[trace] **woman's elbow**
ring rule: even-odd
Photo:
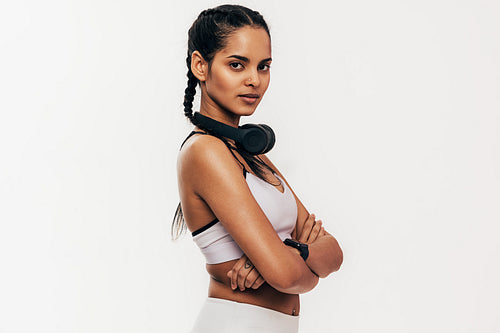
[[[339,247],[339,254],[337,259],[337,263],[335,271],[339,270],[343,262],[343,252]]]
[[[281,276],[273,281],[269,282],[270,285],[277,290],[286,293],[296,285],[297,280],[294,276],[281,275]]]
[[[289,289],[295,285],[298,278],[296,272],[297,271],[290,267],[284,268],[286,267],[280,268],[282,267],[275,267],[273,274],[265,279],[269,285],[278,290],[283,292]]]
[[[318,276],[321,278],[325,278],[332,273],[338,271],[340,268],[343,262],[343,252],[339,246],[334,253],[332,253],[329,268],[321,272],[317,272]]]
[[[293,294],[301,294],[306,293],[310,291],[315,288],[319,281],[319,277],[311,272],[308,277],[300,276],[293,278],[282,280],[275,289],[284,293]]]
[[[338,271],[340,268],[343,262],[343,252],[339,245],[332,258],[332,272]]]
[[[296,265],[298,266],[290,269],[286,269],[280,270],[278,274],[274,278],[269,281],[266,280],[271,286],[279,291],[286,293],[293,294],[299,294],[307,292],[313,289],[317,285],[319,278],[306,267],[305,269],[300,265]]]

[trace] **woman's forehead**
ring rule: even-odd
[[[263,28],[244,27],[237,30],[227,38],[226,45],[220,52],[222,56],[227,56],[235,54],[249,57],[249,56],[263,59],[271,57],[271,44],[269,36]]]

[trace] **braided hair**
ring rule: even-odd
[[[270,38],[269,28],[262,15],[258,12],[240,5],[223,5],[213,8],[207,9],[201,12],[188,31],[188,46],[186,64],[188,69],[187,76],[188,79],[183,102],[185,116],[194,124],[193,117],[193,102],[196,92],[196,88],[200,83],[191,70],[191,56],[194,51],[199,51],[202,56],[207,62],[210,70],[213,59],[216,53],[227,45],[227,40],[237,29],[247,26],[263,28]],[[199,128],[223,141],[234,156],[233,151],[236,151],[244,160],[252,171],[260,178],[267,181],[264,177],[265,170],[269,170],[274,172],[274,170],[258,157],[249,153],[238,146],[234,147],[223,137],[196,123]],[[179,203],[174,216],[171,230],[172,238],[176,239],[186,230],[186,226],[183,216],[181,204]]]

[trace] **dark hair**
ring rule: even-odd
[[[227,39],[240,28],[247,26],[266,29],[265,30],[270,38],[269,29],[262,15],[258,12],[240,5],[220,5],[220,6],[202,11],[193,23],[188,32],[188,46],[186,62],[188,70],[187,75],[188,79],[184,99],[184,114],[194,125],[193,116],[193,102],[196,92],[196,88],[200,83],[191,70],[191,56],[194,51],[198,51],[207,62],[210,70],[213,58],[217,52],[224,48],[227,44]],[[217,137],[224,142],[234,156],[233,150],[237,151],[247,164],[252,171],[259,177],[265,180],[263,176],[265,169],[273,171],[272,168],[259,158],[237,147],[233,147],[225,138],[210,131],[199,124],[196,124],[199,128],[212,135]],[[176,239],[186,230],[186,226],[183,216],[181,204],[179,203],[175,213],[171,231],[172,238]]]

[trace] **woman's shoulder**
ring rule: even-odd
[[[178,160],[178,165],[179,171],[186,169],[195,169],[201,173],[205,170],[209,169],[213,167],[225,169],[240,168],[240,167],[230,150],[223,141],[216,137],[206,134],[194,134],[185,141],[179,153]]]
[[[183,143],[181,147],[180,151],[185,153],[188,152],[192,152],[193,149],[198,149],[202,148],[207,149],[216,149],[220,146],[226,146],[221,140],[216,137],[206,133],[198,131],[193,131],[188,135],[186,139]]]

